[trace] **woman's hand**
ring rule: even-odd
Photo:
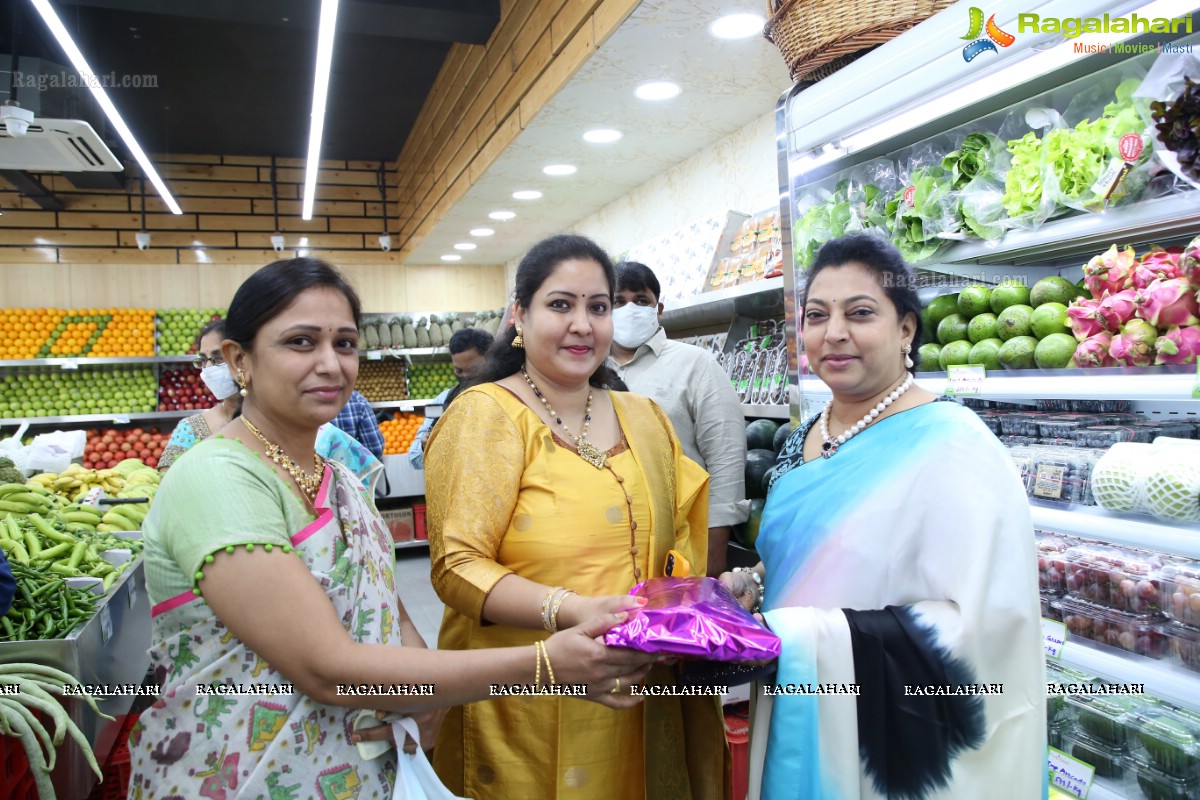
[[[421,749],[427,751],[433,749],[447,709],[432,709],[432,710],[420,712],[409,715],[418,725]],[[382,725],[357,730],[353,735],[351,741],[355,743],[380,740],[385,740],[394,743],[393,731],[388,718],[396,716],[389,712],[378,710],[374,713]],[[416,753],[417,744],[410,736],[406,736],[403,751],[411,755]]]
[[[643,679],[657,659],[654,655],[623,648],[609,648],[602,642],[604,633],[627,618],[628,612],[602,614],[594,617],[586,623],[555,634],[545,641],[545,648],[553,668],[556,684],[586,684],[589,690],[586,698],[612,708],[630,708],[641,702],[641,698],[629,695],[629,688],[637,684]]]
[[[594,619],[602,615],[635,610],[648,602],[645,598],[628,595],[602,596],[585,596],[571,593],[563,600],[557,616],[558,630],[562,631]]]

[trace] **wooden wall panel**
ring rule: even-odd
[[[432,90],[396,160],[394,184],[402,198],[397,211],[398,246],[401,253],[410,253],[461,197],[478,181],[498,156],[637,6],[641,0],[526,0],[502,3],[500,22],[480,54],[479,46],[453,45]]]

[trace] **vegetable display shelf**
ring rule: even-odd
[[[402,411],[412,411],[430,404],[433,402],[432,398],[425,399],[412,399],[392,401],[373,402],[369,404],[373,409],[380,410],[396,409]]]
[[[0,642],[0,663],[39,663],[67,672],[85,685],[140,686],[149,667],[150,609],[142,562],[126,570],[97,604],[94,616],[63,639],[13,642]],[[104,763],[113,747],[120,728],[120,720],[130,709],[135,699],[132,695],[96,697],[101,709],[119,721],[111,722],[101,719],[84,703],[73,698],[63,698],[65,709],[89,741],[97,762]],[[57,795],[64,798],[84,798],[98,782],[81,752],[68,737],[60,747],[52,779]]]
[[[698,294],[664,310],[661,322],[663,328],[669,331],[681,330],[726,324],[736,315],[760,318],[782,315],[784,309],[784,284],[781,276]]]
[[[789,420],[791,415],[790,406],[786,405],[765,405],[743,404],[743,416],[747,418],[763,418],[779,420]]]

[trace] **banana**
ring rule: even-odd
[[[121,531],[134,531],[138,530],[137,525],[133,522],[125,517],[112,511],[110,511],[103,516],[102,521],[104,525],[112,526]],[[100,526],[96,529],[99,530]]]
[[[87,512],[92,514],[99,518],[105,513],[104,509],[94,505],[81,504],[79,507],[79,511]]]
[[[28,488],[25,484],[15,483],[9,483],[0,485],[0,498],[13,494],[26,492]]]
[[[27,503],[22,503],[12,502],[5,500],[0,500],[0,511],[6,512],[10,512],[14,514],[24,515],[35,512],[41,509],[40,504],[35,506]]]
[[[53,481],[52,486],[55,490],[69,488],[76,479],[72,476],[63,474],[61,475]]]
[[[107,523],[102,523],[96,527],[97,533],[114,533],[123,531],[124,529],[118,527]]]
[[[145,517],[145,512],[131,505],[119,505],[112,508],[110,513],[114,513],[123,516],[138,525],[142,522]]]
[[[76,463],[72,463],[59,475],[72,475],[78,473],[84,472],[82,465]]]
[[[64,525],[64,530],[70,533],[82,533],[91,534],[96,532],[96,525],[76,522],[69,522]]]
[[[11,494],[4,497],[7,502],[22,503],[44,508],[49,505],[49,500],[38,494],[30,492]]]
[[[99,524],[102,520],[102,516],[82,511],[73,511],[59,515],[66,521],[70,523],[79,523],[94,526]]]
[[[110,468],[100,470],[96,473],[98,477],[102,478],[109,478],[119,476],[120,474],[117,470]]]
[[[34,482],[27,482],[25,485],[29,491],[42,495],[50,495],[51,493],[48,488],[40,483]]]
[[[51,482],[58,477],[58,473],[39,473],[28,479],[31,481],[42,483]]]

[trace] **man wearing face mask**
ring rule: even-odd
[[[194,345],[196,356],[192,363],[199,370],[201,379],[219,402],[213,407],[181,420],[174,430],[158,463],[159,472],[164,472],[194,445],[219,431],[240,415],[242,397],[230,371],[221,354],[221,346],[225,338],[224,320],[217,319],[207,324],[201,331]],[[383,471],[383,462],[362,444],[330,423],[320,427],[314,449],[323,457],[340,462],[351,469],[373,493],[375,485]]]
[[[702,348],[668,339],[660,323],[663,307],[659,300],[661,290],[659,281],[647,266],[633,261],[617,264],[618,289],[612,314],[614,330],[611,358],[614,367],[631,391],[651,398],[667,412],[686,455],[706,469],[710,475],[708,575],[716,577],[726,570],[726,551],[732,525],[745,521],[748,516],[744,485],[745,457],[745,429],[741,404],[727,376],[715,359]]]
[[[479,373],[486,361],[486,354],[493,342],[493,336],[486,331],[476,328],[466,328],[454,333],[447,344],[458,383],[435,397],[431,405],[441,406],[443,411],[453,400]],[[437,417],[427,417],[418,430],[408,452],[409,463],[416,469],[423,469],[424,446],[437,420]]]

